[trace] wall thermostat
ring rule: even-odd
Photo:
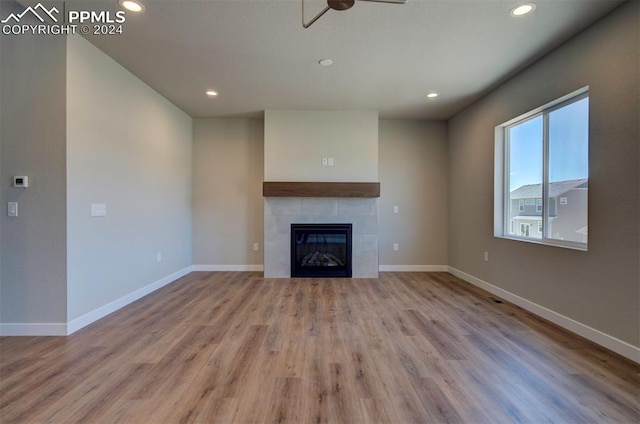
[[[16,188],[27,188],[28,186],[28,176],[14,176],[13,179],[13,187]]]

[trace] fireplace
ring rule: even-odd
[[[291,277],[352,277],[352,224],[291,224]]]

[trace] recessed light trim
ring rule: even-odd
[[[318,63],[322,66],[327,67],[332,65],[333,64],[333,60],[329,59],[320,59]]]
[[[438,97],[439,95],[439,93],[435,92],[431,92],[427,94],[426,97],[431,99],[434,98]]]
[[[213,90],[207,90],[206,93],[206,95],[210,97],[214,97],[218,96],[218,92],[217,92]]]
[[[136,0],[119,0],[119,4],[124,8],[129,11],[136,13],[140,13],[145,11],[145,9],[144,5],[140,2]]]
[[[535,10],[536,6],[534,3],[524,3],[515,7],[510,11],[510,15],[514,17],[518,17],[523,16],[529,14]]]

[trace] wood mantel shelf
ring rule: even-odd
[[[263,197],[344,197],[367,198],[375,198],[380,197],[380,182],[279,182],[265,182],[263,184]]]

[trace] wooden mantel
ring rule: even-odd
[[[344,197],[367,198],[375,198],[380,197],[380,182],[273,182],[269,182],[265,181],[263,184],[263,197]]]

